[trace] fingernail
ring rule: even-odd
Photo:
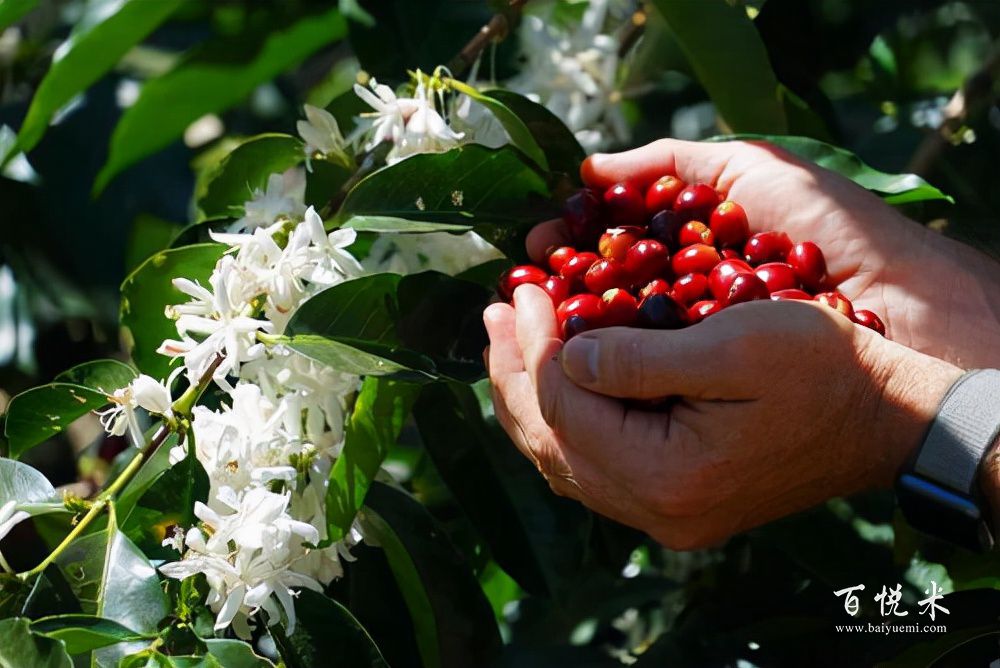
[[[599,354],[599,342],[593,338],[578,336],[567,342],[562,351],[562,365],[565,373],[573,380],[582,384],[589,384],[597,380],[597,373]]]

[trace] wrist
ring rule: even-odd
[[[921,445],[947,391],[965,372],[955,365],[910,349],[887,340],[880,339],[876,342],[882,362],[874,382],[881,384],[881,394],[878,399],[872,425],[874,460],[871,470],[875,473],[874,486],[891,489],[899,472]]]
[[[981,465],[979,473],[979,486],[985,503],[989,512],[995,535],[999,535],[1000,525],[1000,448],[997,443],[992,448],[986,455]]]

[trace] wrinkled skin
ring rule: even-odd
[[[519,287],[512,306],[496,303],[483,314],[492,343],[487,353],[497,415],[519,449],[535,463],[557,493],[576,498],[596,511],[643,530],[670,548],[689,549],[713,544],[733,534],[837,496],[890,485],[901,465],[918,445],[942,395],[966,367],[995,365],[1000,331],[995,304],[987,297],[1000,281],[996,265],[976,251],[923,230],[853,184],[830,172],[802,164],[770,147],[744,143],[700,144],[663,140],[632,152],[591,157],[582,168],[585,182],[598,188],[626,178],[648,184],[664,173],[675,173],[687,182],[706,181],[746,207],[753,232],[778,228],[798,240],[813,240],[823,248],[833,280],[856,305],[885,315],[890,341],[820,305],[800,302],[755,302],[732,307],[686,330],[660,331],[613,328],[583,333],[564,345],[558,336],[551,300],[535,286]],[[550,245],[567,241],[561,221],[539,225],[528,238],[528,251],[537,261]],[[680,400],[664,413],[630,409],[619,398],[651,398],[677,396]]]

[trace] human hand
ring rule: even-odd
[[[859,309],[869,309],[883,316],[890,339],[964,367],[1000,366],[1000,265],[982,253],[915,224],[865,190],[837,174],[802,161],[773,146],[755,142],[708,143],[661,140],[641,148],[617,154],[596,154],[583,163],[582,176],[587,184],[601,189],[626,179],[645,186],[664,174],[675,174],[688,183],[705,182],[745,207],[753,231],[778,230],[788,233],[794,241],[814,241],[824,250],[831,280]],[[562,221],[553,221],[537,226],[528,237],[528,250],[534,261],[541,261],[548,246],[570,242]]]
[[[847,320],[827,307],[805,302],[755,302],[733,306],[689,328],[673,331],[610,328],[585,332],[562,344],[550,299],[539,288],[526,284],[515,291],[515,307],[493,304],[484,315],[491,342],[488,359],[497,416],[520,450],[534,462],[557,493],[575,498],[596,511],[644,531],[676,550],[700,547],[836,496],[891,484],[900,465],[920,441],[942,395],[961,373],[959,368],[903,347]],[[643,398],[677,396],[681,400],[664,413],[631,409],[617,398]]]

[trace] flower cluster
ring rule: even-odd
[[[315,546],[326,538],[325,496],[328,473],[342,445],[346,401],[358,389],[359,378],[310,361],[280,344],[266,342],[266,334],[281,334],[298,307],[316,292],[363,273],[361,265],[346,249],[355,241],[355,231],[346,228],[327,234],[316,210],[304,206],[299,195],[285,189],[281,175],[276,175],[245,206],[246,215],[224,233],[213,233],[212,238],[230,248],[217,263],[206,285],[180,277],[173,285],[191,299],[167,309],[174,320],[179,338],[162,342],[160,352],[178,360],[191,384],[208,375],[229,397],[218,410],[197,405],[192,411],[192,437],[170,454],[175,463],[192,447],[211,480],[208,502],[195,507],[200,524],[164,541],[181,551],[183,558],[160,569],[167,576],[181,578],[203,572],[212,588],[208,603],[217,613],[217,629],[231,625],[243,636],[249,631],[248,618],[261,609],[276,621],[281,611],[293,625],[292,587],[319,588],[341,573],[340,561],[361,537],[355,530],[346,542],[320,549]],[[110,429],[130,415],[118,405],[105,418]],[[137,382],[121,393],[120,405],[143,395]],[[163,411],[140,400],[138,404],[154,412]]]

